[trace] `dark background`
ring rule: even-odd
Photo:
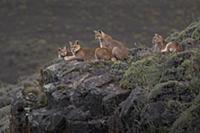
[[[200,14],[200,0],[0,0],[0,55],[1,59],[0,68],[0,81],[8,83],[16,83],[19,79],[19,77],[26,76],[39,71],[42,65],[57,56],[57,47],[66,45],[70,40],[72,41],[78,39],[83,43],[83,46],[90,47],[96,47],[97,43],[94,39],[93,30],[97,29],[101,29],[107,33],[111,34],[115,38],[125,43],[130,47],[138,47],[151,46],[151,39],[154,33],[156,32],[166,36],[176,30],[180,30],[193,21],[199,18]],[[134,45],[136,42],[137,46]]]

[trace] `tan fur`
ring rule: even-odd
[[[152,40],[152,42],[155,46],[154,47],[154,51],[161,52],[161,53],[168,52],[181,52],[182,50],[182,48],[180,44],[176,42],[171,42],[167,43],[161,35],[157,34],[155,34]]]
[[[161,35],[157,34],[155,34],[152,40],[152,42],[154,45],[154,50],[157,52],[161,52],[161,50],[165,48],[166,44],[165,40],[164,39]]]
[[[167,52],[181,52],[182,50],[182,48],[179,43],[175,42],[169,42],[168,44],[167,42],[165,49],[164,49],[161,51],[162,53]]]
[[[69,50],[66,46],[62,48],[58,48],[58,58],[63,58],[67,56],[72,56],[72,54],[70,50]]]
[[[98,31],[94,31],[95,33],[95,39],[99,40],[100,44],[100,47],[105,48],[107,48],[112,51],[112,56],[119,60],[122,60],[127,58],[128,56],[128,48],[126,47],[125,46],[123,43],[114,39],[109,35],[100,30]]]
[[[102,48],[98,47],[100,48],[96,48],[95,53],[95,58],[99,60],[102,60],[100,59],[105,60],[111,60],[112,58],[112,51],[108,49],[103,47]]]
[[[80,45],[78,40],[77,39],[73,45],[71,42],[70,47],[71,51],[74,56],[74,57],[82,59],[85,61],[90,61],[95,60],[95,49],[86,48],[82,48],[81,45]]]
[[[70,43],[70,48],[72,53],[74,57],[81,59],[83,59],[85,61],[92,61],[97,59],[100,60],[100,59],[105,60],[110,60],[112,57],[112,53],[109,49],[105,48],[98,48],[94,49],[86,48],[82,48],[80,44],[79,43],[78,39],[74,44]]]

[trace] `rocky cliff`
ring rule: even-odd
[[[200,22],[196,22],[191,25],[185,30],[179,33],[175,33],[167,38],[170,40],[184,41],[184,46],[190,46],[185,48],[185,51],[177,54],[166,54],[152,53],[150,49],[130,49],[130,58],[126,61],[121,62],[99,61],[88,63],[77,61],[72,61],[68,62],[63,60],[55,60],[45,66],[37,78],[18,86],[11,94],[11,106],[10,129],[11,133],[189,133],[187,132],[196,133],[200,130],[200,76],[200,67],[199,32]]]

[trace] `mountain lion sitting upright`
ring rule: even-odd
[[[128,58],[129,49],[121,42],[114,39],[109,35],[100,30],[96,31],[94,31],[95,35],[95,39],[99,40],[100,46],[102,48],[109,48],[107,49],[111,50],[112,54],[112,56],[118,60],[122,60]]]

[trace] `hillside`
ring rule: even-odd
[[[92,47],[96,47],[96,42],[94,39],[93,30],[99,28],[112,35],[116,38],[126,43],[130,47],[144,47],[151,46],[151,39],[154,33],[157,32],[167,36],[173,31],[182,29],[192,21],[199,17],[200,12],[199,10],[200,0],[179,0],[168,1],[156,0],[151,1],[143,0],[117,0],[113,1],[103,0],[99,1],[95,0],[29,0],[0,0],[0,55],[1,59],[0,68],[0,81],[8,83],[16,83],[21,76],[26,76],[39,71],[42,65],[56,57],[56,50],[58,46],[66,45],[69,40],[74,40],[78,39],[84,42],[85,46]],[[135,41],[138,45],[135,46]]]
[[[11,133],[19,133],[23,132],[30,133],[42,133],[46,132],[51,133],[57,132],[78,133],[166,133],[197,133],[200,129],[199,119],[200,115],[200,92],[199,88],[200,84],[200,39],[200,21],[196,21],[180,32],[174,33],[167,38],[169,40],[183,41],[184,51],[179,53],[166,54],[154,53],[147,48],[135,48],[131,49],[129,59],[121,62],[99,61],[89,63],[78,61],[74,61],[68,62],[61,59],[52,60],[50,63],[46,64],[38,76],[34,79],[27,80],[15,87],[14,92],[8,92],[12,99],[11,106],[11,110],[10,127]],[[4,131],[8,125],[5,123],[0,129]],[[8,103],[3,106],[4,108],[10,105]]]

